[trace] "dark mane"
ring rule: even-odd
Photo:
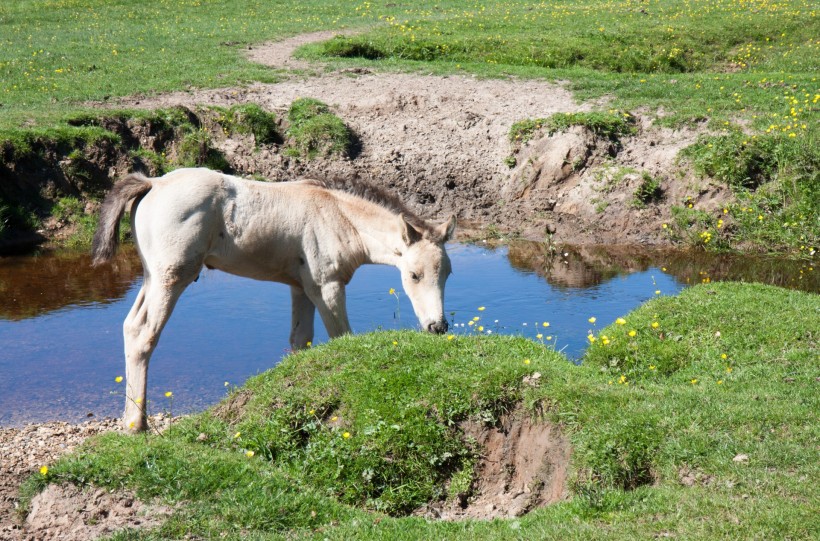
[[[383,188],[369,183],[359,178],[351,177],[335,177],[327,179],[305,179],[308,183],[325,189],[341,191],[379,205],[396,214],[402,214],[409,223],[421,231],[432,234],[434,229],[411,210],[394,194]]]

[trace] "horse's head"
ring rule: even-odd
[[[432,333],[441,334],[448,330],[448,324],[444,316],[443,301],[446,280],[451,273],[451,264],[444,245],[452,236],[456,225],[455,215],[440,225],[424,231],[410,223],[402,216],[402,235],[405,247],[401,252],[398,267],[401,273],[402,283],[405,292],[411,301],[415,313],[422,328]]]

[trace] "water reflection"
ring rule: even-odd
[[[130,246],[119,251],[112,264],[92,269],[90,253],[82,252],[47,253],[36,256],[0,257],[0,318],[13,321],[34,317],[74,305],[80,306],[95,303],[103,303],[123,298],[131,285],[141,272],[141,263],[134,247]]]
[[[512,267],[535,272],[553,286],[561,288],[585,288],[601,284],[617,276],[646,271],[654,267],[676,278],[681,284],[690,285],[720,281],[757,282],[811,292],[820,292],[820,274],[811,262],[772,256],[758,256],[738,254],[717,254],[694,250],[689,251],[626,246],[575,246],[567,245],[550,248],[543,243],[521,241],[510,244],[508,255]]]

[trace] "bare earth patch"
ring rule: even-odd
[[[170,507],[145,504],[136,499],[133,495],[126,492],[109,492],[100,488],[90,488],[82,489],[73,485],[55,485],[51,484],[32,500],[30,510],[22,530],[25,539],[73,541],[86,541],[109,535],[119,530],[130,528],[135,529],[160,525],[172,511]]]
[[[566,489],[567,472],[571,451],[569,443],[556,426],[546,422],[535,422],[518,412],[502,419],[497,426],[490,427],[474,422],[465,423],[462,427],[466,436],[475,440],[480,452],[476,475],[477,479],[469,496],[456,498],[452,501],[432,504],[419,509],[415,514],[429,518],[448,520],[509,518],[520,516],[534,509],[563,500],[567,496]]]
[[[119,420],[103,419],[77,424],[54,422],[27,425],[21,428],[0,428],[0,537],[3,541],[90,540],[127,527],[144,527],[158,524],[170,513],[169,509],[161,506],[149,506],[135,500],[133,495],[125,492],[110,493],[102,489],[91,488],[86,490],[70,485],[63,486],[51,485],[32,500],[28,515],[23,519],[19,511],[19,485],[31,475],[39,475],[40,467],[50,465],[63,455],[72,452],[89,437],[105,432],[120,430]],[[154,421],[159,425],[164,420],[158,417]]]

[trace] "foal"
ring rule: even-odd
[[[127,379],[124,424],[132,432],[146,429],[145,402],[148,364],[162,330],[183,290],[197,278],[203,266],[250,278],[285,283],[291,287],[292,313],[290,343],[293,350],[303,348],[313,339],[315,311],[319,313],[331,339],[351,331],[346,309],[345,288],[358,267],[368,263],[392,265],[400,269],[402,284],[423,330],[440,334],[448,330],[443,310],[444,285],[452,269],[443,244],[452,238],[456,223],[454,216],[438,226],[430,225],[407,209],[397,198],[374,186],[359,182],[306,180],[297,182],[270,183],[251,181],[205,169],[181,169],[155,179],[131,173],[112,188],[101,207],[100,222],[93,241],[94,265],[110,260],[117,248],[119,222],[129,201],[133,236],[144,267],[144,282],[123,325]]]

